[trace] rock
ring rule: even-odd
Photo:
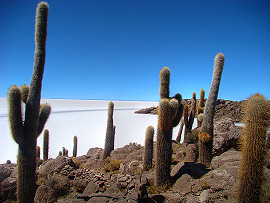
[[[141,170],[142,152],[143,154],[142,150],[133,150],[126,158],[122,163],[121,163],[119,172],[121,172],[123,174],[132,174],[130,175],[139,174]]]
[[[110,198],[101,196],[100,197],[96,196],[98,197],[93,197],[88,200],[87,203],[98,203],[109,202],[110,200]]]
[[[92,181],[90,182],[89,182],[83,192],[83,195],[85,195],[89,196],[94,193],[98,192],[98,185],[96,184]]]
[[[17,178],[13,176],[13,177],[11,176],[9,177],[4,179],[1,184],[0,201],[1,202],[3,202],[7,200],[11,200],[15,201],[17,199],[16,194],[16,188]]]
[[[193,162],[197,161],[198,153],[198,149],[197,145],[193,144],[188,144],[186,148],[186,152],[185,161],[189,162]]]
[[[88,158],[97,159],[103,158],[102,157],[103,149],[101,148],[96,147],[94,148],[90,148],[87,153],[86,155]]]
[[[45,185],[40,185],[42,186],[39,186],[36,192],[34,201],[38,203],[53,203],[57,201],[57,198],[55,190]]]
[[[68,165],[74,168],[78,168],[76,164],[75,164],[71,158],[62,156],[57,156],[56,159],[51,159],[45,162],[41,165],[37,171],[39,179],[41,177],[47,178],[48,175],[54,173],[60,172],[66,165]]]
[[[100,159],[95,159],[91,158],[87,160],[83,167],[85,169],[92,170],[96,169],[100,169],[103,168],[104,164],[104,161]]]
[[[0,183],[6,178],[8,178],[15,169],[16,168],[16,164],[0,164]]]
[[[125,160],[130,153],[136,150],[137,150],[141,149],[141,145],[139,145],[135,143],[131,143],[128,145],[123,146],[125,147],[118,148],[112,151],[110,155],[110,159],[113,160]]]
[[[197,193],[197,192],[202,190],[202,188],[200,186],[200,180],[193,179],[190,175],[186,174],[183,174],[175,183],[172,188],[173,191],[179,193],[184,196],[190,193]]]

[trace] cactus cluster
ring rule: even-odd
[[[244,131],[244,135],[241,140],[241,146],[242,158],[240,170],[240,182],[238,190],[238,203],[255,202],[260,202],[261,194],[261,186],[263,179],[265,162],[264,161],[267,155],[267,148],[266,144],[267,128],[269,120],[270,111],[270,107],[268,102],[261,94],[256,94],[249,99],[246,104],[244,110],[244,122],[245,126]]]
[[[115,132],[116,128],[117,127],[113,125],[113,116],[114,108],[114,104],[111,100],[108,105],[108,113],[107,126],[105,142],[105,145],[102,157],[103,161],[104,160],[109,156],[112,150],[114,150]]]
[[[38,4],[36,12],[35,35],[35,43],[34,68],[31,81],[30,88],[23,86],[20,89],[15,85],[10,88],[8,92],[8,114],[11,132],[13,139],[19,144],[17,162],[18,168],[17,191],[17,202],[27,202],[29,203],[34,202],[35,191],[36,187],[36,179],[35,175],[36,165],[36,154],[37,138],[42,131],[45,124],[49,116],[51,109],[48,104],[40,105],[41,90],[45,61],[45,50],[47,30],[48,7],[47,3],[42,2]],[[21,104],[21,98],[26,104],[24,121],[22,118]]]
[[[154,131],[154,127],[150,126],[148,126],[146,130],[145,136],[145,140],[144,157],[143,166],[144,170],[150,170],[148,169],[152,168],[153,151],[153,143]]]
[[[183,115],[184,117],[185,130],[184,135],[185,136],[184,139],[184,143],[186,143],[186,135],[191,132],[195,116],[196,110],[196,94],[197,93],[193,92],[192,97],[192,105],[191,109],[190,114],[188,114],[189,112],[189,108],[188,104],[185,104],[184,107]]]
[[[170,69],[167,67],[163,67],[160,72],[160,89],[159,91],[161,100],[160,100],[158,108],[158,119],[157,142],[157,151],[156,174],[156,184],[158,187],[166,185],[170,179],[170,172],[172,153],[172,128],[178,125],[181,119],[183,111],[183,105],[181,104],[182,98],[181,94],[176,94],[174,98],[169,98],[170,73]]]
[[[206,103],[204,111],[204,118],[201,126],[201,130],[198,136],[199,138],[199,162],[202,163],[208,167],[209,167],[212,159],[213,137],[213,123],[216,104],[216,102],[218,95],[221,78],[222,73],[224,64],[225,56],[221,53],[220,53],[216,55],[214,62],[214,66],[212,82],[209,93]]]

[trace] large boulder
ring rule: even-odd
[[[49,174],[58,173],[67,165],[68,165],[73,168],[78,168],[78,167],[73,161],[71,158],[62,156],[55,157],[57,158],[55,159],[50,159],[42,164],[37,171],[38,175],[38,178],[44,177],[42,178],[47,178]]]
[[[34,201],[37,203],[41,203],[45,202],[48,203],[52,203],[57,202],[57,198],[55,190],[45,185],[40,185],[42,186],[39,186],[36,192]]]
[[[102,158],[103,149],[101,148],[96,147],[94,148],[90,148],[87,153],[87,155],[86,153],[87,158],[98,159]]]
[[[17,169],[16,164],[1,164],[0,167],[0,174],[1,178],[0,187],[0,202],[3,202],[7,200],[14,201],[16,200],[16,195],[17,177]]]

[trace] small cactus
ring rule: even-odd
[[[156,185],[159,187],[168,184],[170,177],[170,170],[172,154],[172,128],[178,125],[181,119],[183,111],[183,106],[181,103],[182,97],[180,94],[176,94],[174,98],[169,98],[170,73],[170,69],[168,67],[164,67],[160,72],[160,92],[159,90],[161,100],[160,100],[158,108],[158,120],[157,143],[157,150],[156,173]]]
[[[185,120],[181,119],[180,124],[179,131],[177,136],[176,141],[180,143],[181,139],[181,137],[184,125],[184,121]]]
[[[185,104],[184,106],[184,110],[183,114],[184,116],[185,130],[184,137],[185,135],[184,139],[184,143],[186,143],[186,135],[191,132],[195,116],[196,110],[196,94],[197,93],[193,92],[192,97],[192,107],[189,115],[188,116],[189,108],[188,104]]]
[[[62,147],[62,155],[65,156],[66,156],[66,148],[64,147]]]
[[[145,141],[144,155],[144,159],[143,166],[144,170],[150,170],[148,169],[152,168],[153,151],[153,143],[154,131],[154,127],[150,126],[148,126],[146,130]]]
[[[111,101],[108,105],[108,113],[107,126],[105,142],[105,145],[102,158],[104,160],[109,156],[112,150],[114,150],[115,132],[116,127],[113,125],[113,121],[114,103],[112,102]]]
[[[197,111],[197,126],[200,127],[201,127],[202,122],[202,118],[204,117],[200,117],[199,119],[199,115],[202,114],[203,116],[204,111],[205,101],[204,96],[205,98],[205,90],[203,89],[201,89],[200,93],[200,97],[198,106]]]
[[[73,146],[73,157],[76,157],[77,155],[77,148],[78,140],[77,136],[74,136],[73,141],[74,145]]]
[[[58,156],[62,156],[63,155],[61,150],[60,152],[59,150]]]
[[[36,156],[37,160],[40,160],[40,147],[38,145],[36,148]]]
[[[261,186],[264,176],[264,169],[265,163],[264,161],[267,155],[266,139],[267,133],[267,127],[269,122],[270,108],[268,101],[260,94],[256,94],[249,99],[246,104],[244,110],[244,122],[245,126],[244,131],[244,135],[241,140],[241,146],[242,158],[240,170],[240,183],[238,189],[238,203],[255,202],[260,202],[261,194]]]
[[[212,159],[213,137],[213,124],[214,116],[215,112],[216,102],[218,95],[221,78],[222,73],[224,64],[225,56],[221,53],[220,53],[215,56],[213,75],[212,82],[209,93],[206,103],[204,111],[204,118],[201,126],[201,130],[199,136],[199,137],[203,138],[207,138],[207,139],[202,139],[204,140],[199,139],[199,162],[204,164],[205,166],[209,167]],[[205,142],[203,142],[207,140],[209,141]],[[208,134],[209,136],[209,140],[208,138]]]
[[[43,160],[46,161],[48,160],[49,142],[49,132],[46,128],[44,131],[43,138]]]
[[[35,35],[35,42],[34,67],[30,87],[28,93],[22,86],[22,91],[15,85],[10,88],[8,92],[8,114],[11,132],[13,138],[19,146],[18,149],[17,164],[18,168],[17,189],[17,200],[19,203],[24,202],[30,203],[34,202],[34,198],[36,189],[36,154],[37,138],[41,132],[49,116],[51,109],[49,105],[45,105],[45,107],[40,107],[41,88],[45,62],[45,50],[47,31],[48,3],[42,2],[38,4],[36,12]],[[24,120],[22,119],[21,106],[21,98],[26,104]]]

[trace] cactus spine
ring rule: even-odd
[[[267,133],[267,128],[269,119],[270,107],[268,102],[261,94],[256,94],[249,99],[246,104],[244,110],[245,114],[244,119],[245,126],[244,131],[244,135],[241,141],[241,146],[242,158],[240,170],[240,182],[238,190],[238,203],[255,202],[260,202],[261,188],[261,184],[263,180],[263,170],[265,163],[264,161],[267,155],[266,139]]]
[[[203,117],[204,109],[204,104],[205,98],[204,100],[205,94],[205,90],[203,89],[201,89],[200,93],[200,97],[198,106],[197,111],[197,126],[200,127],[201,127]]]
[[[169,67],[164,67],[160,72],[160,97],[161,99],[159,103],[158,112],[158,120],[157,143],[157,151],[156,174],[156,185],[159,187],[168,184],[170,177],[170,171],[172,152],[172,128],[178,125],[181,119],[183,111],[183,105],[181,104],[182,96],[176,93],[175,98],[169,98],[170,71]]]
[[[153,143],[154,131],[154,127],[150,126],[148,126],[146,130],[145,137],[145,142],[144,155],[144,159],[143,166],[144,170],[150,170],[148,169],[152,168],[153,151]]]
[[[78,140],[77,136],[74,136],[73,141],[74,145],[73,146],[73,157],[76,157],[77,155],[77,148]]]
[[[214,66],[212,82],[209,93],[206,103],[204,111],[204,118],[201,126],[201,130],[198,136],[199,138],[199,162],[203,163],[204,164],[209,168],[212,158],[213,136],[213,123],[216,104],[216,102],[218,95],[221,78],[222,73],[224,64],[225,56],[221,53],[220,53],[216,55],[214,62]]]
[[[192,105],[191,110],[189,115],[188,116],[189,108],[189,107],[186,103],[184,106],[184,112],[183,112],[185,128],[185,134],[184,132],[185,138],[184,136],[184,141],[186,144],[186,135],[191,132],[195,116],[196,106],[196,94],[197,93],[193,92],[192,97]]]
[[[48,160],[48,156],[49,144],[49,132],[46,128],[44,131],[43,138],[43,160],[46,161]]]
[[[111,101],[108,105],[108,113],[107,126],[105,142],[105,145],[102,159],[104,160],[109,156],[111,152],[114,148],[115,132],[116,127],[113,124],[113,117],[114,107],[114,103]]]
[[[15,86],[13,86],[9,89],[8,96],[9,119],[11,132],[14,139],[19,144],[17,161],[18,167],[17,194],[17,201],[20,202],[29,203],[34,202],[34,200],[36,185],[35,173],[36,167],[36,141],[40,131],[43,127],[50,114],[50,108],[47,104],[45,107],[40,108],[40,100],[42,81],[45,62],[45,50],[47,30],[48,7],[47,3],[42,2],[38,4],[36,12],[35,37],[35,43],[34,68],[31,81],[29,92],[26,103],[25,114],[25,118],[23,123],[21,109],[21,92],[19,88]]]

